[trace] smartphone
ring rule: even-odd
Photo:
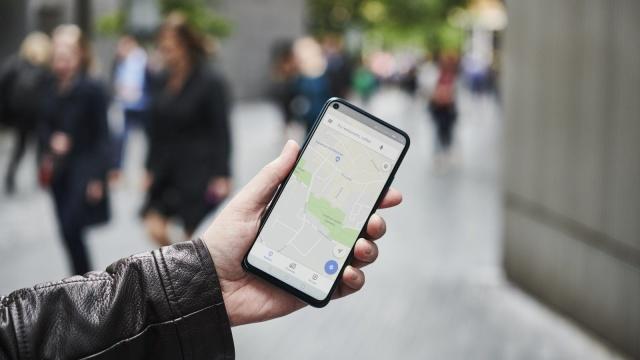
[[[246,270],[293,294],[312,306],[323,307],[328,303],[346,266],[351,260],[356,240],[363,234],[367,221],[379,205],[409,147],[410,139],[405,132],[377,118],[342,99],[332,97],[325,104],[303,146],[293,169],[276,193],[262,219],[257,238],[243,260],[243,265]]]

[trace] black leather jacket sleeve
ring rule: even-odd
[[[230,327],[213,262],[207,249],[201,240],[194,240],[122,259],[109,266],[105,272],[95,272],[16,291],[3,298],[0,307],[0,359],[194,359],[234,359],[234,349]]]

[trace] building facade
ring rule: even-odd
[[[635,0],[541,1],[508,0],[509,24],[505,37],[503,82],[506,131],[504,263],[509,278],[560,312],[568,316],[632,356],[640,358],[640,123],[640,42],[636,39],[640,31],[640,2]]]

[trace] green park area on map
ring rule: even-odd
[[[352,246],[357,238],[359,230],[344,227],[343,224],[345,217],[345,213],[341,210],[332,206],[327,200],[310,195],[307,205],[307,211],[319,220],[321,224],[328,229],[330,238],[348,247]]]
[[[304,169],[304,163],[305,163],[304,159],[301,159],[297,165],[294,171],[294,176],[301,182],[307,186],[309,186],[311,181],[311,176],[312,176],[310,172]]]

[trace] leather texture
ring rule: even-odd
[[[229,323],[213,262],[207,249],[201,240],[182,243],[122,259],[109,266],[105,272],[94,272],[13,292],[2,300],[0,307],[0,359],[234,359],[234,347]]]

